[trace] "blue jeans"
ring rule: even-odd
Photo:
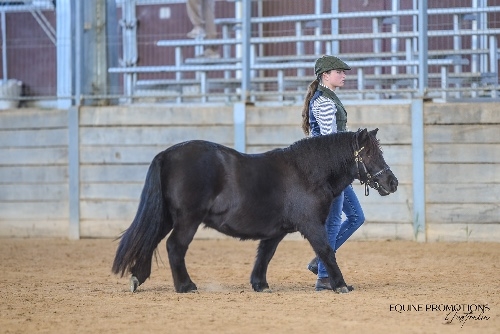
[[[365,220],[363,211],[351,184],[338,196],[334,199],[330,207],[330,211],[325,224],[329,244],[335,252],[362,224]],[[318,278],[322,278],[329,277],[325,266],[320,259],[318,262]],[[346,216],[346,220],[342,222],[342,212],[344,212]]]

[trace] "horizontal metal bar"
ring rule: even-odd
[[[293,21],[305,21],[323,19],[357,18],[362,17],[389,17],[415,15],[418,15],[418,10],[400,10],[396,12],[392,11],[372,11],[348,13],[332,13],[316,15],[317,14],[305,15],[295,15],[279,16],[260,18],[255,17],[251,19],[251,23],[263,23],[278,22],[286,20]],[[481,7],[473,8],[469,7],[457,8],[432,8],[427,11],[428,15],[455,14],[468,14],[473,13],[496,12],[500,11],[500,6],[491,6],[489,7]],[[136,5],[160,5],[185,4],[187,0],[136,0]],[[123,6],[123,3],[127,0],[116,0],[117,6]],[[226,0],[230,3],[234,1]]]
[[[186,3],[186,0],[136,0],[136,4],[139,5],[162,5],[179,4]],[[123,4],[128,0],[116,0],[116,5],[119,6],[123,6]]]
[[[312,14],[304,15],[289,15],[266,17],[255,17],[251,18],[251,23],[267,23],[289,21],[289,22],[304,21],[329,20],[332,19],[355,18],[370,17],[368,18],[379,17],[387,17],[400,16],[417,15],[419,10],[401,10],[396,12],[392,11],[376,11],[341,13]]]
[[[369,61],[376,60],[382,60],[382,58],[392,58],[396,57],[404,59],[395,59],[398,60],[406,60],[406,52],[395,52],[371,53],[366,52],[364,53],[340,53],[339,55],[342,59],[347,60],[350,65],[352,61],[361,61],[363,58]],[[277,63],[292,62],[314,62],[318,59],[318,55],[309,54],[307,55],[272,56],[265,56],[255,57],[255,63],[273,62]],[[491,51],[488,49],[476,49],[474,50],[435,50],[429,51],[429,57],[431,60],[431,64],[436,59],[431,57],[448,57],[446,58],[456,57],[464,55],[476,55],[487,54]],[[241,62],[241,58],[229,58],[219,58],[215,59],[205,58],[185,58],[185,64],[206,64],[227,64],[232,63],[236,64]],[[411,55],[415,57],[418,55],[418,52],[412,52]],[[455,64],[460,66],[460,63]]]
[[[372,88],[368,89],[362,90],[345,89],[339,90],[337,95],[342,98],[342,100],[346,99],[347,105],[352,99],[348,96],[359,96],[359,94],[369,95],[382,94],[382,93],[394,95],[405,93],[406,94],[416,94],[418,89],[406,88]],[[186,97],[190,98],[213,97],[238,97],[241,95],[237,92],[231,93],[185,93],[164,93],[158,92],[158,94],[132,95],[120,95],[119,98],[132,98],[136,99],[147,98],[165,98]],[[288,96],[292,97],[305,94],[306,90],[286,90],[281,92],[271,91],[255,91],[251,90],[249,94],[256,97],[275,96]],[[460,88],[456,88],[436,89],[430,88],[428,92],[437,96],[444,92],[470,92],[471,88],[469,87],[462,87]],[[115,98],[118,96],[107,96],[84,96],[81,98],[90,100],[95,99]],[[494,89],[494,86],[486,86],[476,89],[477,91]],[[499,99],[487,98],[487,101],[499,101]],[[379,100],[383,102],[388,100]],[[467,100],[466,98],[462,98],[460,99]]]
[[[170,47],[182,46],[215,45],[241,44],[241,39],[212,39],[194,40],[191,39],[187,40],[160,40],[157,42],[157,46],[172,46]]]
[[[481,35],[495,35],[500,34],[500,29],[496,29],[468,30],[462,30],[464,29],[456,31],[446,30],[428,30],[428,36],[434,37],[439,36],[460,36]]]
[[[108,69],[108,73],[144,73],[167,72],[177,72],[200,71],[213,71],[236,70],[241,70],[241,66],[232,64],[228,64],[226,65],[201,65],[161,66],[148,66],[126,67],[113,67]]]
[[[12,5],[0,6],[0,12],[13,13],[37,11],[37,10],[46,11],[53,10],[56,8],[50,4],[50,5],[46,4],[48,5],[43,4],[45,5]]]
[[[241,65],[237,64],[227,64],[223,65],[197,65],[165,66],[149,66],[127,67],[112,67],[107,70],[111,73],[144,73],[167,72],[208,71],[241,70]],[[368,61],[350,61],[349,64],[352,67],[366,67],[389,66],[419,66],[419,60],[370,60]],[[270,70],[308,68],[312,68],[313,61],[309,62],[287,62],[283,63],[269,62],[251,64],[251,70]],[[461,58],[446,58],[442,59],[429,59],[428,65],[469,65],[469,60]]]
[[[340,53],[339,57],[346,60],[353,59],[348,62],[358,59],[377,59],[393,57],[406,57],[407,54],[404,50],[399,52],[383,52],[375,53],[371,52],[351,53]],[[265,61],[272,62],[301,61],[315,61],[320,56],[312,54],[305,55],[295,55],[273,56],[263,56],[255,58],[256,63]],[[449,56],[458,55],[487,54],[491,51],[489,49],[459,50],[448,49],[446,50],[429,50],[429,57]],[[201,63],[205,60],[202,58],[186,58],[186,63]],[[419,52],[412,52],[411,56],[417,56]],[[237,58],[233,58],[234,62],[241,61]],[[218,62],[223,62],[225,59],[218,59]]]
[[[349,66],[354,67],[366,67],[399,66],[419,66],[419,60],[370,60],[368,61],[349,61]],[[267,63],[259,63],[251,65],[251,69],[258,70],[285,69],[312,68],[313,62],[299,62],[277,63]],[[429,59],[428,65],[439,65],[443,66],[448,65],[468,65],[469,61],[466,59],[456,59],[451,58],[447,59]]]
[[[338,34],[334,35],[326,34],[318,36],[314,35],[297,36],[265,37],[254,37],[249,40],[253,44],[278,43],[297,42],[332,41],[351,40],[370,39],[409,38],[418,37],[418,33],[414,32],[399,32],[395,33],[389,32],[384,33],[370,33]],[[156,46],[167,46],[171,47],[182,46],[213,45],[241,44],[241,39],[210,39],[208,40],[159,40]],[[449,30],[429,30],[427,35],[431,37],[444,36],[454,36],[487,35],[485,36],[500,34],[500,29],[484,29],[482,30],[461,30],[457,31]]]
[[[339,19],[370,18],[381,17],[379,18],[390,17],[396,17],[418,15],[418,10],[400,10],[396,11],[388,10],[383,11],[366,11],[342,13],[309,14],[303,15],[289,15],[265,17],[252,17],[250,22],[255,24],[262,23],[292,22],[303,21],[309,21],[324,20]],[[499,5],[494,7],[476,8],[436,8],[428,10],[428,15],[457,14],[484,13],[487,12],[496,12],[500,11]]]
[[[368,18],[381,17],[379,18],[388,17],[396,17],[418,15],[418,10],[403,10],[393,11],[386,10],[384,11],[367,11],[343,13],[308,14],[304,15],[289,15],[265,17],[252,17],[250,22],[254,24],[265,23],[291,22],[304,21],[311,21],[322,20],[341,19]],[[459,14],[484,13],[493,12],[500,12],[500,6],[492,6],[494,7],[474,8],[467,7],[461,8],[434,8],[428,10],[428,15]],[[234,20],[229,22],[232,24],[240,23],[240,20]]]
[[[480,13],[484,13],[499,12],[500,10],[500,6],[490,6],[486,7],[478,7],[474,8],[474,7],[451,8],[438,8],[428,9],[427,13],[430,15],[454,14],[461,14]]]
[[[401,38],[417,37],[419,35],[413,32],[399,32],[397,33],[364,33],[358,34],[328,35],[314,36],[316,35],[296,36],[272,37],[255,37],[250,39],[251,44],[274,43],[294,42],[319,41],[346,40],[361,39],[386,38],[392,38],[396,37]],[[206,40],[159,40],[156,44],[159,46],[166,46],[170,47],[183,46],[214,45],[231,44],[241,44],[241,39],[208,39]],[[454,32],[450,31],[450,36]]]

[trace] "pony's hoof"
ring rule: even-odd
[[[131,276],[130,279],[129,283],[130,285],[130,290],[133,294],[135,292],[140,284],[138,279],[134,276]]]
[[[252,284],[252,287],[255,292],[273,292],[269,289],[269,285],[266,283],[256,283]]]
[[[177,288],[176,287],[176,292],[181,293],[187,293],[194,292],[192,293],[198,292],[197,290],[197,286],[192,282],[188,282],[190,283],[181,286]]]
[[[342,287],[337,288],[336,287],[335,292],[340,294],[347,293],[348,293],[354,290],[353,286],[344,286]]]

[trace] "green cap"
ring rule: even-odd
[[[334,56],[328,55],[326,55],[316,60],[315,67],[315,73],[317,77],[320,73],[326,72],[332,70],[351,70],[351,68],[344,62],[340,59]]]

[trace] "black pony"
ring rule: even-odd
[[[185,258],[188,247],[201,223],[222,233],[236,238],[260,240],[250,281],[254,290],[259,292],[269,289],[266,277],[268,265],[273,256],[280,241],[289,233],[299,231],[310,243],[315,252],[326,265],[333,290],[341,294],[350,291],[337,264],[335,254],[328,243],[324,225],[332,199],[356,179],[375,189],[383,196],[396,191],[398,181],[385,162],[376,136],[378,129],[371,131],[365,129],[354,132],[346,132],[303,139],[286,148],[273,150],[262,154],[243,154],[224,146],[210,142],[197,140],[177,144],[158,154],[150,164],[137,213],[131,225],[122,235],[112,268],[115,274],[131,273],[130,286],[132,293],[150,276],[153,256],[159,242],[171,232],[166,245],[174,284],[176,292],[186,292],[197,290],[186,269]]]

